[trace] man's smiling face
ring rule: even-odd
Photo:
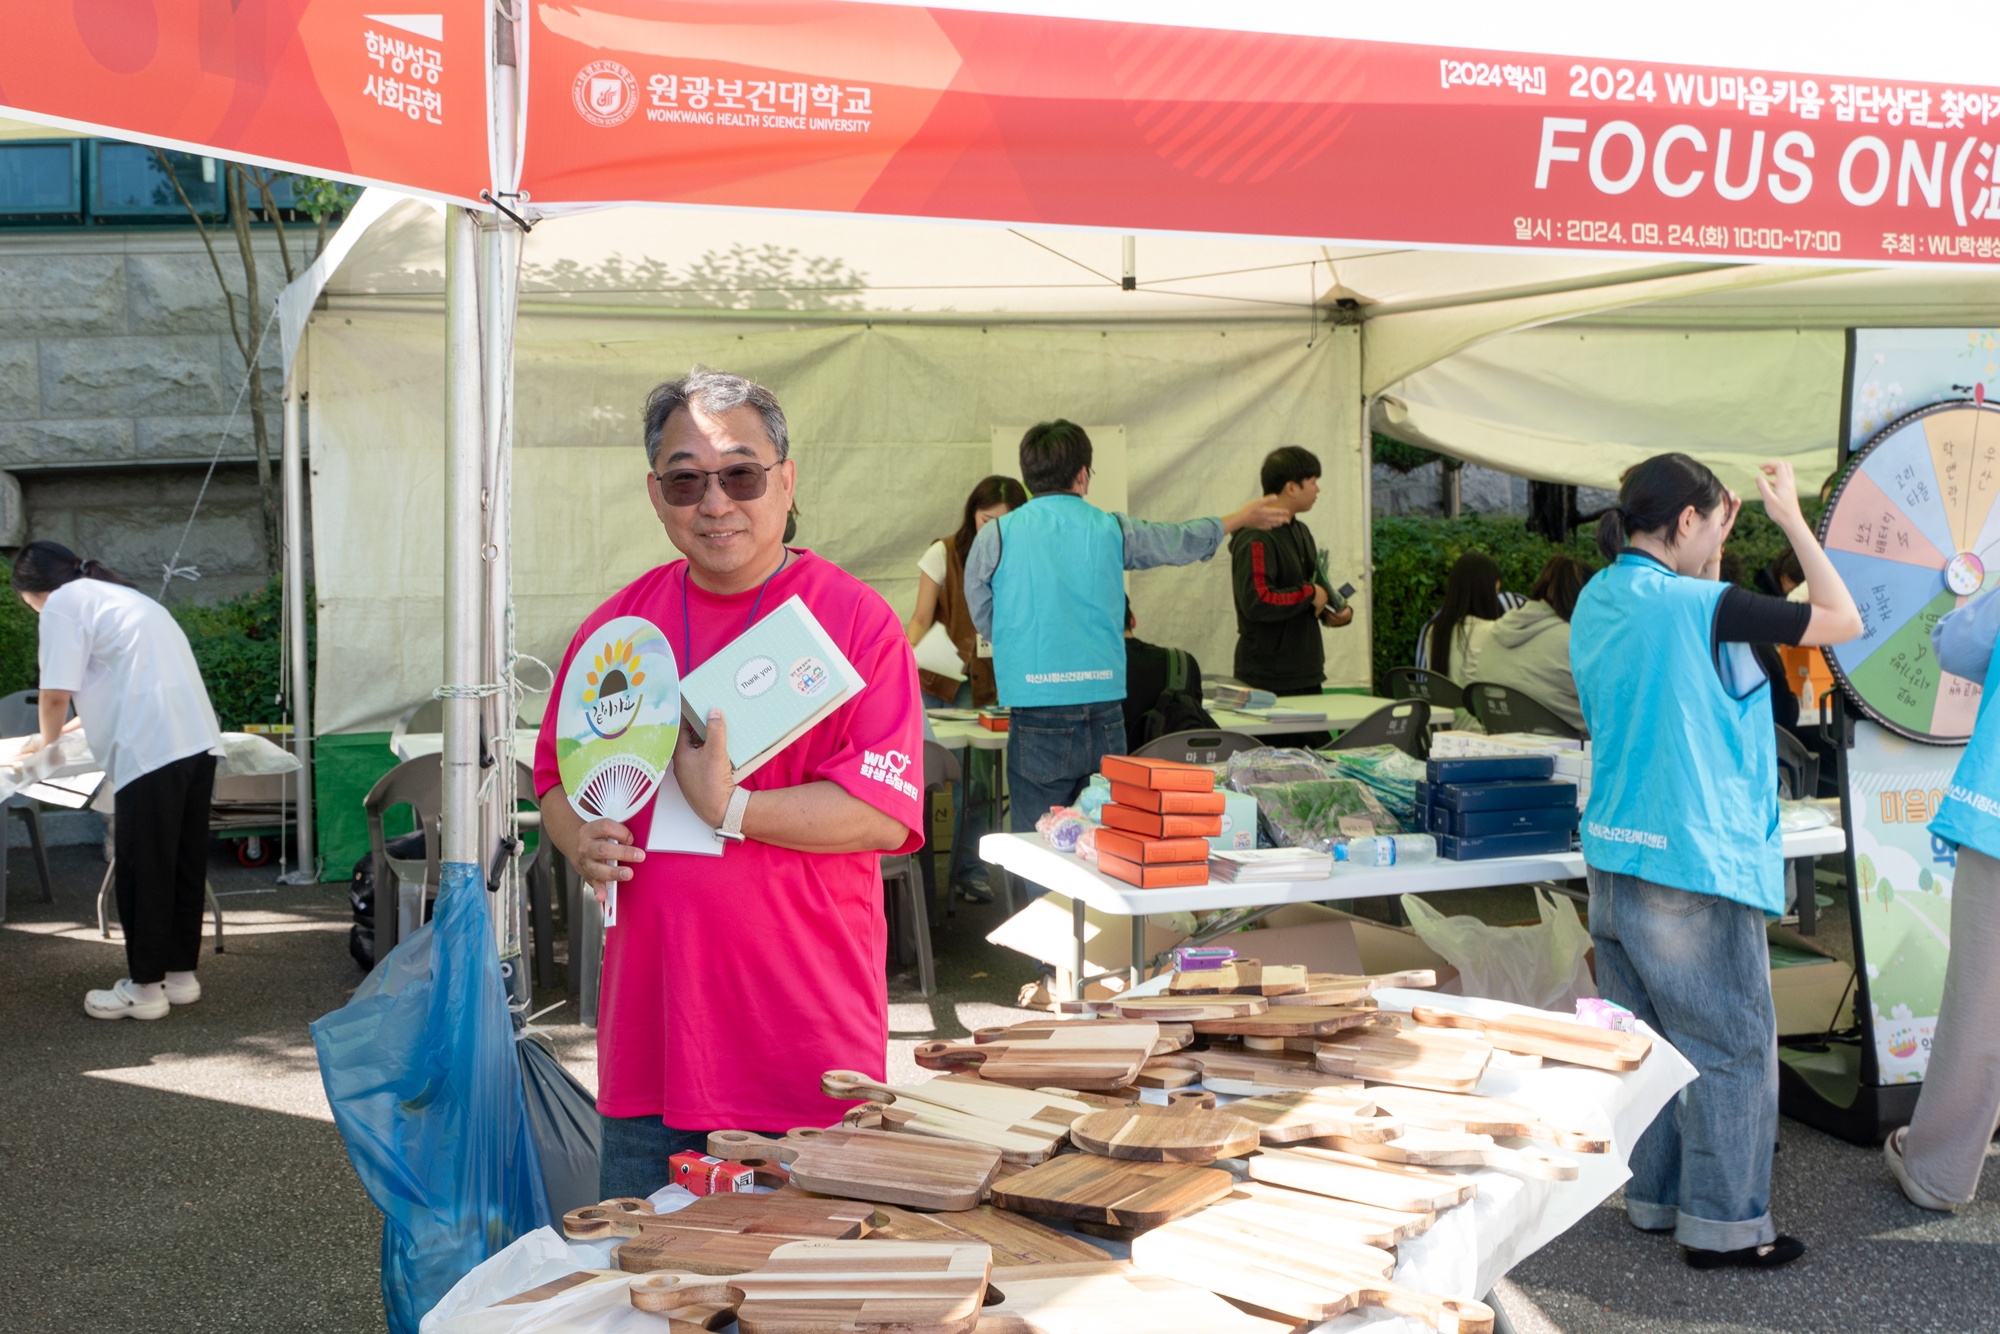
[[[662,427],[655,467],[647,482],[649,495],[673,545],[689,559],[697,584],[716,592],[737,592],[766,575],[779,558],[785,524],[794,494],[795,470],[790,460],[781,463],[756,408],[745,405],[712,415],[693,407],[675,410]],[[711,474],[734,464],[771,465],[763,495],[747,501],[727,496],[718,477],[706,477],[701,502],[687,506],[668,505],[660,478],[690,468]]]

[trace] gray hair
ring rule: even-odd
[[[785,413],[769,389],[747,378],[697,365],[684,377],[657,385],[648,396],[645,409],[643,439],[649,467],[655,467],[663,428],[675,410],[697,409],[712,417],[747,404],[759,413],[767,435],[781,461],[788,457],[789,437]]]

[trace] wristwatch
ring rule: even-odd
[[[719,837],[735,842],[743,842],[742,822],[752,793],[749,789],[738,786],[733,791],[726,808],[722,823],[716,831]]]

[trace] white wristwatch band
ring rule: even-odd
[[[732,841],[743,841],[742,822],[752,793],[748,789],[738,786],[733,790],[721,825],[716,832],[720,837]]]

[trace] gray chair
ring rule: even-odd
[[[1819,757],[1792,733],[1782,727],[1776,727],[1777,757],[1779,795],[1787,799],[1802,800],[1818,796]]]
[[[1382,707],[1361,720],[1332,742],[1326,749],[1337,751],[1380,745],[1393,746],[1416,758],[1427,758],[1429,744],[1428,725],[1431,706],[1423,699],[1406,699]]]
[[[1386,681],[1390,698],[1396,700],[1414,698],[1424,700],[1434,710],[1454,710],[1463,706],[1463,687],[1441,674],[1427,669],[1405,666],[1390,669]]]
[[[40,814],[40,804],[30,797],[18,793],[4,802],[4,812],[18,815],[26,827],[44,903],[54,903],[52,884]],[[26,736],[39,730],[39,693],[35,690],[24,690],[0,697],[0,737]],[[5,843],[0,840],[0,920],[4,920],[4,905],[7,883]],[[0,822],[0,839],[4,839],[4,824]]]
[[[1264,746],[1270,743],[1245,733],[1222,730],[1189,730],[1162,736],[1130,752],[1137,757],[1163,758],[1195,764],[1210,765],[1221,763],[1235,753]]]
[[[439,824],[442,800],[441,757],[434,753],[403,762],[379,779],[363,801],[373,862],[375,891],[375,960],[378,964],[400,940],[402,887],[405,881],[414,882],[426,902],[441,884]],[[388,809],[403,805],[411,806],[417,828],[425,833],[425,855],[423,861],[392,859],[387,853],[383,819]]]
[[[930,934],[930,920],[926,905],[926,877],[916,863],[924,858],[909,854],[881,856],[880,864],[885,893],[899,895],[909,918],[917,955],[921,993],[927,997],[935,992],[934,959]]]
[[[1580,732],[1546,707],[1523,692],[1496,684],[1474,682],[1466,684],[1464,706],[1489,733],[1526,733],[1581,740]]]
[[[392,728],[390,747],[393,753],[399,751],[402,738],[408,733],[441,733],[443,729],[443,701],[429,697],[403,711]]]
[[[114,856],[107,865],[96,901],[96,907],[101,938],[109,939],[109,902],[114,880],[116,861]],[[214,932],[214,954],[225,953],[224,925],[219,903],[210,880],[205,878],[204,887],[205,908],[213,916]]]

